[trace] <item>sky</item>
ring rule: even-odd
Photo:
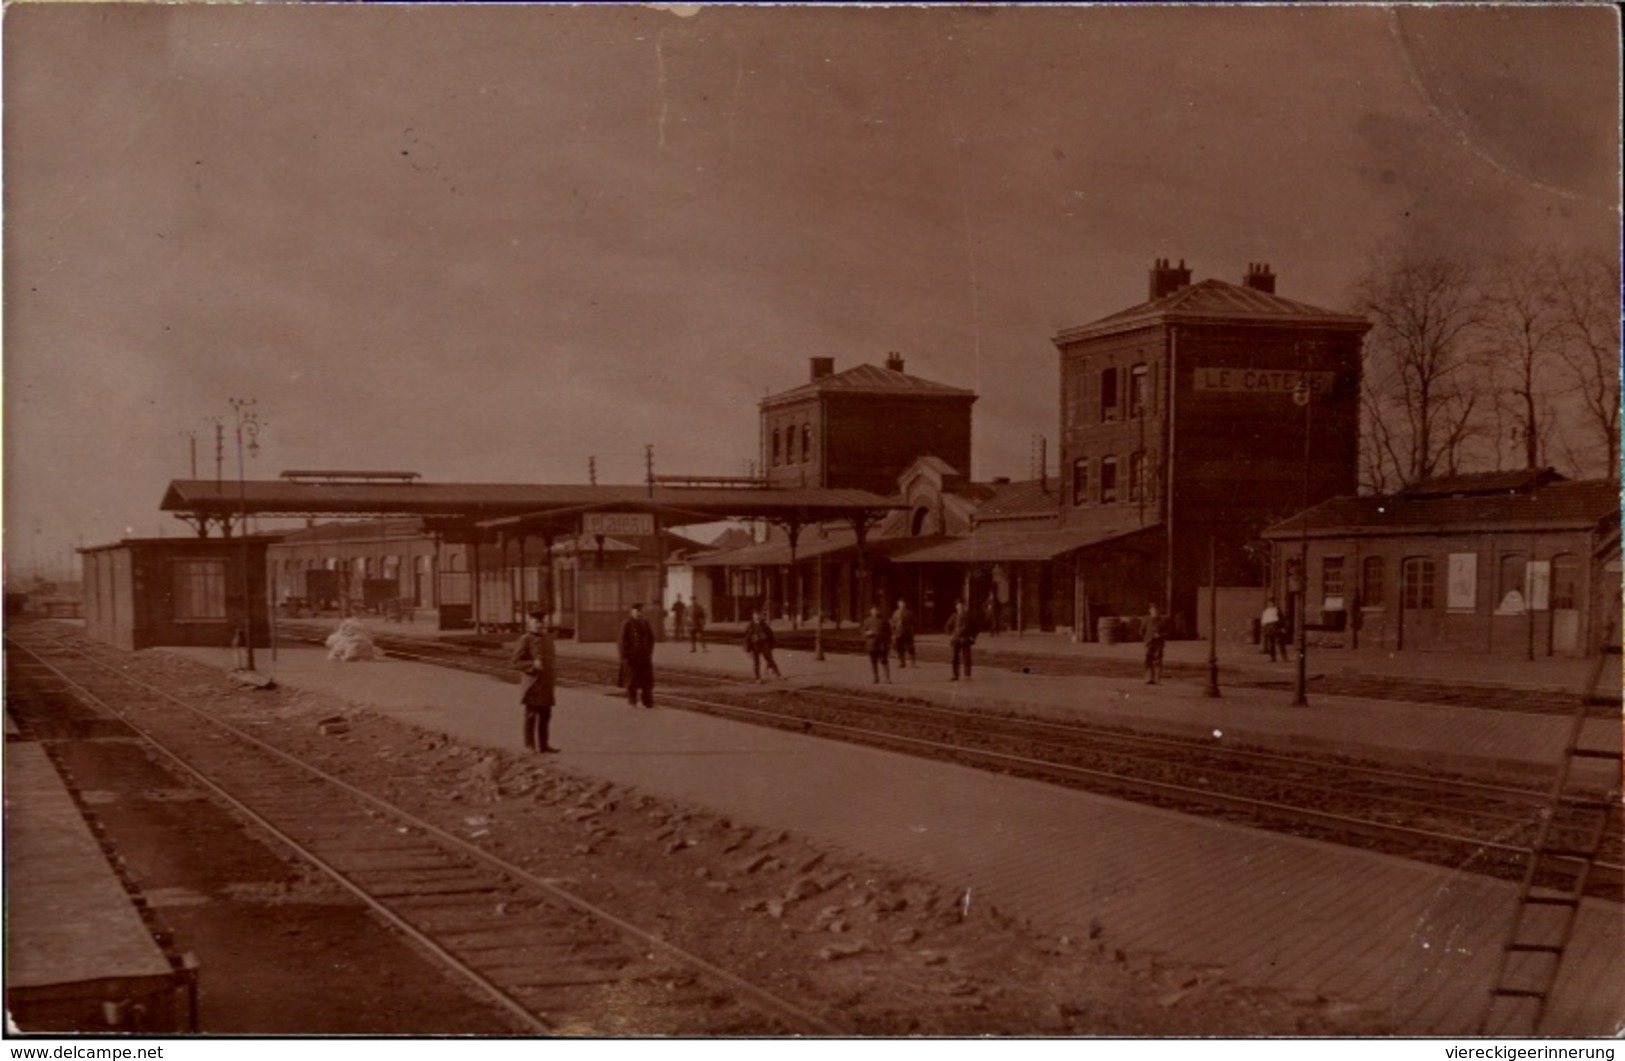
[[[1483,255],[1520,245],[1618,253],[1618,17],[1610,6],[1201,7],[1197,6],[767,7],[86,4],[21,2],[4,12],[4,516],[7,577],[69,562],[75,545],[189,531],[157,507],[170,480],[190,477],[194,438],[199,478],[216,474],[215,417],[226,422],[225,475],[237,475],[232,398],[251,399],[260,428],[249,479],[314,468],[412,470],[433,481],[570,482],[640,483],[649,444],[657,474],[744,475],[757,453],[757,402],[807,381],[809,357],[834,357],[837,371],[901,354],[911,375],[977,391],[971,476],[1030,476],[1040,435],[1053,464],[1058,423],[1056,333],[1142,302],[1154,258],[1185,259],[1195,277],[1240,281],[1250,261],[1271,264],[1282,296],[1337,310],[1372,257],[1398,248]]]

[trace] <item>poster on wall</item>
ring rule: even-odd
[[[1551,563],[1547,560],[1530,561],[1526,566],[1526,578],[1525,596],[1529,609],[1536,611],[1548,611],[1551,574]]]
[[[1451,610],[1473,610],[1476,602],[1476,575],[1477,553],[1450,554],[1448,563],[1447,608]]]

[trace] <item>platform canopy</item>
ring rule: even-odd
[[[576,526],[586,513],[654,513],[664,528],[748,517],[798,526],[828,520],[874,521],[904,503],[863,490],[849,489],[655,485],[647,486],[450,483],[369,479],[291,479],[250,481],[172,480],[159,507],[203,529],[212,521],[226,529],[244,516],[271,518],[359,518],[415,516],[440,525],[522,532],[560,532]]]

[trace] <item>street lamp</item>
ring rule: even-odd
[[[248,456],[257,457],[259,449],[257,438],[260,426],[253,408],[256,403],[255,399],[231,398],[230,402],[235,418],[239,479],[239,511],[238,528],[240,540],[243,598],[243,623],[239,630],[244,648],[245,672],[255,672],[255,665],[252,620],[253,615],[252,584],[249,561],[250,555],[247,538],[247,509],[244,459],[245,449]]]

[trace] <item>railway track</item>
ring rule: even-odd
[[[1511,879],[1519,877],[1546,803],[1544,785],[1416,772],[1340,757],[1225,746],[1110,727],[955,708],[918,699],[820,687],[763,687],[740,679],[678,667],[662,667],[663,684],[683,686],[691,692],[662,691],[662,704],[770,726],[872,745],[1260,827]],[[504,653],[450,648],[421,639],[385,636],[379,646],[399,658],[449,665],[513,681]],[[1604,860],[1593,875],[1593,894],[1618,901],[1622,897],[1621,838],[1617,827],[1604,845]],[[559,657],[561,684],[614,685],[616,669],[607,662]],[[1596,795],[1606,796],[1610,782],[1600,778]]]
[[[80,645],[45,634],[7,636],[8,696],[61,705],[76,727],[127,727],[165,760],[386,920],[454,975],[508,1013],[516,1029],[530,1034],[731,1036],[838,1035],[840,1028],[585,898],[559,881],[506,859],[253,734],[253,718],[232,719],[201,709],[124,671]]]

